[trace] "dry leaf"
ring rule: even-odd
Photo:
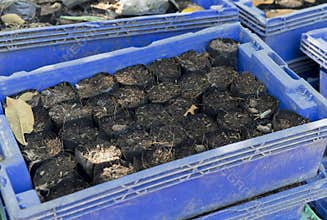
[[[186,112],[184,115],[184,117],[185,117],[189,114],[195,115],[195,111],[199,108],[195,105],[192,105]]]
[[[192,4],[193,5],[190,5],[186,8],[182,10],[182,13],[186,13],[198,11],[204,10],[204,8],[200,6]]]
[[[273,4],[274,2],[274,0],[253,0],[252,2],[253,6],[257,6],[263,4]]]
[[[19,100],[20,99],[26,102],[32,100],[32,98],[38,94],[38,92],[34,91],[36,92],[29,92],[23,93],[23,94],[19,96]]]
[[[288,9],[278,9],[276,10],[272,10],[268,11],[265,13],[267,18],[271,18],[284,15],[292,13],[297,11],[298,10]]]
[[[20,99],[15,99],[8,97],[7,96],[6,101],[5,114],[8,121],[11,129],[16,137],[17,141],[23,145],[27,145],[24,135],[26,133],[30,133],[33,131],[34,121],[34,117],[32,109],[30,105],[29,105],[24,101]]]

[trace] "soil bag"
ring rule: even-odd
[[[26,21],[30,21],[34,19],[37,15],[39,13],[39,9],[37,5],[30,1],[26,0],[0,0],[0,15],[11,14],[15,14],[22,18],[22,19]]]
[[[156,14],[161,14],[166,13],[170,6],[170,0],[119,0],[118,2],[114,4],[110,4],[110,9],[114,11],[117,15],[122,16],[135,16],[139,15]]]

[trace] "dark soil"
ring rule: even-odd
[[[149,65],[149,68],[152,72],[156,78],[158,82],[176,82],[181,76],[181,67],[176,58],[167,58],[169,59],[164,59],[158,60],[154,62]]]
[[[183,75],[184,74],[203,74],[209,71],[211,67],[210,58],[208,53],[197,53],[194,51],[189,51],[177,57],[177,59],[181,66]]]
[[[144,106],[137,109],[135,115],[136,113],[137,122],[143,126],[147,128],[149,128],[162,125],[168,123],[173,119],[170,114],[168,114],[167,110],[166,112],[163,105],[157,104],[149,104]]]
[[[192,74],[188,74],[183,76],[180,82],[181,87],[182,91],[182,97],[194,100],[200,97],[210,85],[208,80],[206,76],[201,74],[194,73]]]
[[[60,131],[59,134],[63,141],[65,149],[68,151],[74,152],[75,149],[78,145],[87,143],[91,142],[95,140],[99,134],[99,130],[95,127],[91,126],[83,126],[82,127],[80,123],[72,123],[67,126],[63,127]]]
[[[130,86],[126,86],[128,87],[123,87],[113,91],[113,95],[116,99],[118,104],[123,108],[131,109],[136,108],[146,103],[147,101],[145,92],[143,90],[136,87]]]
[[[210,72],[206,74],[209,82],[211,86],[219,90],[225,91],[229,89],[232,84],[238,77],[239,73],[232,68],[233,67],[223,66],[219,66],[217,67],[213,67]]]
[[[142,88],[146,88],[145,87],[153,84],[154,80],[152,73],[144,66],[142,65],[136,65],[134,66],[128,67],[124,69],[117,72],[114,76],[115,80],[119,83],[126,86],[137,86]]]
[[[112,75],[106,74],[98,74],[90,78],[80,81],[76,86],[78,94],[81,99],[88,98],[109,92],[114,89],[116,84],[115,83]]]
[[[34,118],[34,125],[33,132],[37,133],[40,132],[49,131],[53,130],[54,126],[49,115],[49,113],[45,108],[41,107],[35,107],[33,108]]]
[[[37,133],[33,132],[33,133],[26,135],[26,140],[28,144],[28,145],[22,147],[22,152],[26,161],[27,161],[33,165],[37,162],[43,161],[55,156],[63,152],[63,144],[60,139],[56,134],[51,132],[45,133]]]
[[[72,86],[67,83],[62,83],[48,89],[42,91],[41,93],[41,97],[42,105],[46,108],[50,108],[62,102],[67,101],[77,101],[78,97],[77,93]]]
[[[213,66],[229,66],[235,69],[236,69],[237,66],[238,48],[239,43],[233,40],[229,39],[215,39],[209,43],[208,51],[209,53],[213,58]]]
[[[168,102],[168,101],[181,95],[181,89],[180,85],[170,82],[164,82],[162,83],[161,83],[152,87],[147,93],[148,93],[149,101],[153,103],[160,103],[162,104]]]
[[[70,103],[64,102],[66,103],[61,103],[49,109],[49,115],[52,120],[56,126],[59,129],[65,125],[68,124],[72,123],[76,121],[83,121],[83,123],[89,122],[88,123],[88,124],[92,124],[93,123],[92,114],[92,109],[90,108],[85,107],[82,105],[78,103]]]
[[[309,121],[293,112],[278,109],[278,101],[266,93],[265,86],[249,73],[238,75],[232,67],[224,62],[224,66],[212,67],[211,62],[214,57],[209,57],[207,53],[196,54],[193,50],[177,57],[152,62],[148,67],[138,65],[120,70],[114,78],[108,74],[99,74],[81,81],[74,87],[64,82],[41,92],[28,101],[33,107],[35,118],[34,131],[26,136],[27,146],[20,146],[29,169],[36,189],[44,202],[85,188],[100,183],[112,180],[151,167],[198,153],[283,129],[306,123]],[[220,48],[215,45],[215,51],[223,51],[234,46],[234,41],[218,40],[227,43],[226,47]],[[25,94],[25,98],[31,94]]]
[[[264,94],[266,89],[265,88],[264,84],[259,81],[256,80],[253,74],[249,73],[242,73],[233,83],[231,86],[231,90],[233,94],[234,95],[242,98],[246,98],[250,96],[254,96],[252,97],[258,96]]]
[[[273,130],[276,131],[293,127],[299,125],[305,124],[309,122],[310,121],[306,119],[293,112],[288,111],[284,110],[280,110],[282,111],[278,111],[276,115],[274,116],[273,121]]]
[[[99,95],[87,100],[85,105],[86,105],[88,109],[91,109],[93,117],[94,120],[96,124],[100,124],[101,119],[105,117],[109,117],[114,116],[121,113],[121,112],[125,110],[119,105],[117,100],[110,94],[109,93],[106,93]]]
[[[225,91],[221,91],[217,89],[213,88],[207,90],[203,96],[203,111],[209,115],[213,116],[211,117],[216,117],[218,114],[221,115],[225,114],[226,112],[238,110],[241,102],[242,101],[238,98],[232,97],[230,93]]]
[[[204,142],[203,142],[207,149],[212,149],[227,145],[233,143],[238,142],[244,139],[244,137],[240,132],[234,131],[222,131],[224,132],[219,131],[216,131],[205,134]]]
[[[218,128],[217,123],[208,116],[206,114],[200,113],[199,114],[193,115],[189,115],[182,120],[181,123],[186,131],[188,135],[199,142],[203,142],[204,139],[204,135],[209,132],[212,132],[218,130]]]
[[[171,116],[177,120],[184,118],[184,115],[190,107],[194,104],[196,105],[197,104],[193,101],[179,97],[175,99],[170,101],[170,102],[165,109]]]

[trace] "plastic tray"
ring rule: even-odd
[[[304,184],[293,188],[284,190],[280,192],[244,203],[239,205],[234,206],[197,218],[199,220],[218,220],[216,219],[232,220],[249,219],[253,220],[257,219],[264,220],[278,220],[282,219],[293,220],[297,220],[301,219],[301,216],[306,203],[322,198],[327,196],[327,180],[326,173],[323,169],[324,174],[320,172],[320,175]],[[318,219],[313,213],[310,219]]]
[[[324,4],[300,10],[297,12],[286,15],[273,18],[266,18],[263,11],[252,5],[252,0],[233,0],[235,4],[239,9],[240,19],[243,24],[257,34],[275,51],[286,61],[291,61],[304,55],[300,51],[301,34],[314,29],[325,27],[327,26],[327,4]]]
[[[157,59],[175,56],[192,49],[200,52],[205,50],[209,42],[217,37],[234,39],[241,42],[238,59],[240,71],[249,71],[255,74],[257,78],[265,83],[270,93],[279,99],[281,107],[293,110],[315,122],[222,147],[158,166],[105,183],[41,204],[33,188],[25,163],[12,133],[4,116],[0,116],[0,151],[5,159],[1,162],[0,177],[1,190],[9,216],[14,219],[64,219],[80,217],[82,219],[132,219],[136,217],[140,219],[175,219],[188,218],[273,190],[292,183],[302,181],[316,175],[327,141],[327,120],[318,120],[327,116],[327,101],[306,82],[289,69],[285,63],[255,35],[236,23],[209,28],[195,33],[191,33],[155,42],[145,48],[129,48],[44,67],[31,72],[18,72],[8,77],[0,76],[0,98],[25,90],[34,88],[40,90],[64,81],[74,84],[80,80],[101,72],[113,73],[122,68],[136,64],[147,64]]]
[[[64,25],[29,29],[25,29],[14,31],[0,32],[0,75],[9,75],[18,71],[30,71],[43,66],[71,60],[133,46],[139,47],[147,45],[153,41],[217,25],[238,21],[238,9],[226,0],[192,0],[208,10],[189,13],[177,13],[153,16],[146,16],[99,22],[90,22],[68,25]]]

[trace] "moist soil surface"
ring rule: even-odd
[[[7,30],[14,30],[26,28],[31,28],[48,26],[65,24],[78,23],[88,21],[112,20],[118,18],[129,17],[115,13],[117,6],[113,5],[109,9],[105,3],[114,3],[114,1],[96,0],[17,0],[10,4],[0,3],[1,12],[0,15],[0,31]],[[176,0],[177,6],[171,4],[165,13],[172,13],[179,12],[191,5],[192,1],[190,0]]]
[[[35,188],[38,192],[42,201],[46,201],[101,183],[122,177],[135,172],[177,159],[254,137],[306,123],[309,121],[293,112],[278,109],[278,101],[267,93],[265,86],[250,73],[237,73],[233,66],[234,62],[225,62],[220,66],[216,66],[212,61],[222,56],[221,51],[231,50],[237,43],[227,39],[217,39],[210,43],[212,48],[210,52],[198,53],[191,51],[172,58],[158,60],[146,66],[138,65],[123,69],[113,75],[102,73],[81,81],[73,86],[68,83],[61,83],[38,93],[34,91],[28,91],[12,96],[25,98],[33,92],[34,96],[27,101],[32,107],[35,118],[34,132],[26,135],[27,146],[20,146],[30,172]],[[237,53],[232,52],[228,55],[231,60],[236,60]],[[226,46],[220,42],[226,42]],[[220,49],[217,45],[223,45]]]

